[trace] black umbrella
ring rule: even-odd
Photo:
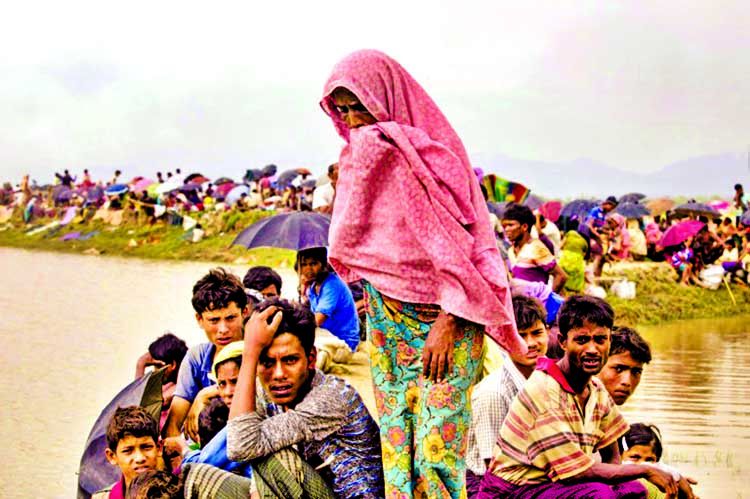
[[[95,492],[110,485],[119,479],[121,473],[119,469],[111,465],[106,459],[104,451],[107,446],[106,431],[107,426],[117,408],[138,405],[144,408],[154,419],[158,425],[163,404],[162,387],[164,368],[149,373],[126,386],[104,409],[96,421],[88,437],[80,464],[78,482],[78,499],[87,499]]]
[[[325,247],[329,244],[327,240],[330,223],[330,217],[316,212],[287,212],[260,220],[238,234],[232,244],[244,246],[249,249],[263,247],[285,248],[298,251],[303,249],[315,247]]]
[[[646,195],[641,193],[629,193],[620,197],[619,202],[622,203],[633,203],[638,202],[646,198]]]
[[[184,178],[184,182],[186,183],[190,182],[195,179],[199,177],[201,177],[205,178],[205,176],[199,173],[193,173]]]
[[[622,202],[616,207],[615,212],[620,214],[626,218],[635,219],[651,215],[651,211],[646,207],[636,202]]]
[[[235,182],[231,179],[227,177],[221,177],[212,183],[216,186],[229,183],[233,183]]]
[[[264,175],[263,176],[263,171],[260,169],[248,169],[245,174],[244,179],[247,182],[259,181]]]
[[[301,186],[304,188],[315,188],[316,186],[317,181],[314,177],[310,177],[302,182]]]
[[[265,177],[270,177],[276,174],[278,169],[276,165],[274,164],[270,164],[265,166],[262,170],[262,176]]]
[[[57,185],[53,190],[52,195],[54,203],[59,203],[69,201],[72,199],[73,194],[72,190],[68,187],[63,185]]]
[[[279,188],[283,188],[293,184],[292,183],[300,174],[296,168],[292,170],[287,170],[278,175],[276,183]]]
[[[690,215],[705,216],[713,218],[717,218],[721,216],[720,212],[706,204],[697,202],[691,199],[689,202],[676,206],[673,210],[674,213],[681,215],[685,215],[692,216]]]
[[[582,223],[590,210],[599,204],[599,201],[591,199],[577,199],[566,204],[562,209],[560,213],[561,217],[576,218]]]

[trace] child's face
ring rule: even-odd
[[[548,347],[548,332],[545,325],[542,321],[538,321],[529,328],[519,331],[519,336],[523,339],[527,346],[528,350],[526,354],[520,355],[513,353],[510,355],[513,362],[520,365],[535,368],[539,357],[546,355]]]
[[[123,474],[126,484],[130,484],[135,477],[139,474],[149,470],[156,470],[158,465],[158,460],[161,455],[161,449],[160,445],[156,444],[151,436],[139,437],[135,437],[131,435],[127,435],[119,441],[115,452],[108,448],[104,450],[108,460],[111,464],[119,467]]]
[[[623,461],[628,460],[635,463],[648,462],[653,463],[657,462],[657,458],[653,451],[652,447],[648,445],[635,445],[623,452]]]

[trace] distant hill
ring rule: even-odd
[[[733,185],[737,182],[747,184],[746,189],[750,189],[750,173],[747,155],[731,153],[691,158],[671,164],[658,171],[648,174],[623,171],[592,160],[583,159],[565,163],[554,163],[522,160],[504,156],[495,156],[491,158],[472,157],[473,164],[480,167],[487,173],[495,173],[505,178],[523,183],[538,195],[565,199],[577,197],[603,197],[610,194],[620,195],[629,192],[642,192],[650,197],[667,196],[701,196],[720,195],[728,199],[733,194]]]

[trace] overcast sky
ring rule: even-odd
[[[0,30],[0,178],[17,181],[25,171],[42,181],[51,179],[53,170],[90,168],[96,177],[109,177],[114,168],[123,168],[126,177],[182,167],[184,173],[201,171],[208,175],[241,176],[245,169],[275,163],[282,167],[307,167],[319,172],[338,157],[341,141],[318,105],[322,87],[333,65],[346,54],[359,48],[377,48],[393,56],[424,86],[451,121],[473,157],[505,156],[562,163],[585,157],[620,169],[647,172],[690,157],[729,152],[745,154],[750,146],[750,5],[746,0],[664,1],[469,1],[237,2],[69,2],[18,2],[3,11]]]

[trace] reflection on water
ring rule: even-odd
[[[190,301],[192,285],[213,265],[202,263],[172,263],[20,251],[0,248],[0,332],[7,346],[0,353],[5,377],[0,435],[6,457],[0,471],[0,497],[74,497],[76,488],[76,471],[86,437],[100,410],[133,376],[136,359],[156,336],[169,329],[193,345],[205,337],[196,324]],[[750,363],[747,318],[730,320],[697,321],[641,330],[654,349],[654,360],[647,366],[640,387],[623,411],[630,422],[646,421],[659,425],[665,438],[667,460],[700,481],[698,492],[703,498],[720,497],[731,498],[748,497],[741,482],[750,478],[750,386],[741,378]],[[296,281],[291,271],[283,271],[285,296],[294,296]],[[229,265],[240,275],[247,269]]]

